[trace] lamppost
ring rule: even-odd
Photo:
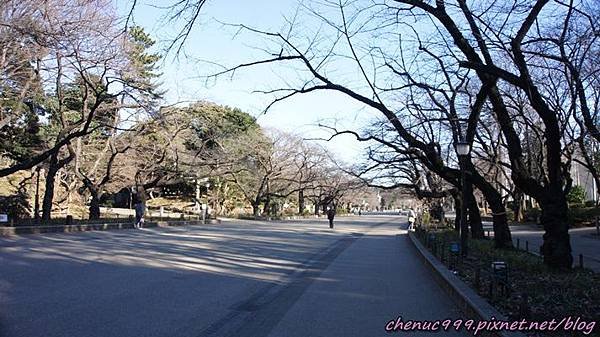
[[[461,250],[461,255],[466,256],[468,252],[468,245],[467,241],[468,237],[468,228],[466,218],[466,190],[467,182],[465,162],[466,158],[470,152],[470,144],[464,140],[460,140],[456,145],[456,149],[459,159],[459,163],[461,175],[461,214],[460,228]]]
[[[37,174],[36,185],[35,199],[34,208],[34,218],[36,221],[39,220],[40,216],[39,211],[39,194],[40,176],[40,172],[41,168],[39,166],[35,169]]]

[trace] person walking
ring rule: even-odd
[[[411,208],[408,213],[408,221],[409,225],[408,228],[410,230],[415,229],[413,228],[416,220],[416,214],[413,208]]]
[[[134,227],[138,229],[142,228],[144,223],[145,206],[143,202],[139,199],[135,205],[135,222]]]
[[[328,207],[327,214],[327,215],[329,222],[329,226],[332,230],[334,227],[333,222],[335,215],[335,211],[334,207]]]

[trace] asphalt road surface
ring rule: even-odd
[[[254,336],[390,336],[384,329],[388,322],[402,316],[402,320],[438,320],[461,317],[461,313],[434,281],[406,237],[405,218],[383,216],[337,218],[335,230],[330,230],[325,220],[316,219],[288,222],[226,221],[218,225],[27,236],[0,239],[0,337],[166,336]],[[440,333],[397,332],[390,335],[407,336],[458,336],[456,332]]]

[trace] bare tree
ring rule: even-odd
[[[277,96],[274,103],[296,95],[322,90],[338,91],[381,112],[399,136],[413,148],[418,149],[431,164],[442,164],[436,169],[450,173],[439,160],[441,143],[423,141],[410,132],[411,124],[403,122],[406,115],[398,113],[408,110],[407,106],[397,102],[413,102],[410,89],[389,79],[423,78],[435,68],[445,67],[461,77],[469,79],[476,92],[469,108],[457,119],[447,121],[465,137],[470,143],[474,139],[482,107],[488,102],[504,139],[510,164],[511,177],[517,187],[538,201],[542,209],[541,221],[546,231],[542,251],[546,263],[552,267],[569,268],[572,262],[569,238],[566,194],[569,188],[569,163],[562,163],[564,152],[563,138],[566,117],[551,103],[553,86],[543,85],[555,67],[549,67],[555,59],[539,52],[555,30],[551,29],[557,18],[566,23],[573,12],[584,13],[580,4],[544,1],[537,1],[532,4],[470,4],[462,0],[454,2],[438,1],[434,3],[416,0],[399,0],[362,6],[358,3],[328,2],[329,8],[336,6],[340,9],[336,18],[328,11],[309,11],[330,29],[331,35],[304,40],[299,39],[293,34],[264,31],[242,25],[235,25],[238,29],[265,37],[271,43],[270,55],[264,59],[246,63],[216,74],[230,73],[244,67],[280,62],[291,62],[304,68],[305,85],[269,91]],[[537,179],[528,174],[522,143],[512,118],[519,113],[507,105],[505,93],[512,90],[524,93],[527,105],[540,121],[544,146],[543,178]],[[341,60],[352,60],[357,73],[350,81],[338,82],[328,76],[335,64],[348,64]],[[443,59],[443,65],[435,62],[423,67],[411,61],[421,51],[428,53],[434,60]],[[448,89],[445,77],[431,75],[427,81],[432,90]],[[497,191],[488,194],[488,202],[502,205],[502,199]],[[467,163],[471,181],[476,183],[479,179],[472,164]],[[389,100],[397,99],[399,90],[405,96],[391,105]],[[391,60],[402,60],[401,67],[395,67]],[[506,213],[493,211],[495,216],[504,217]],[[564,24],[561,31],[566,32],[570,25]],[[427,115],[427,120],[433,121],[435,117]],[[330,41],[330,46],[324,46],[325,41]],[[461,92],[450,88],[449,92]]]

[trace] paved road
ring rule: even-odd
[[[600,272],[600,238],[595,235],[597,229],[589,227],[584,228],[573,228],[569,230],[572,250],[573,262],[573,266],[579,266],[579,254],[583,255],[584,259],[584,267],[592,270],[596,272]],[[544,231],[540,226],[532,225],[519,225],[515,226],[510,226],[511,234],[515,248],[519,244],[519,249],[526,250],[526,242],[528,242],[529,251],[539,254],[541,246],[543,242],[543,237]],[[491,236],[493,233],[493,226],[491,222],[483,222],[484,231],[490,231]]]
[[[569,230],[570,237],[574,262],[574,266],[579,266],[579,256],[581,253],[584,257],[584,267],[594,270],[596,272],[600,272],[600,239],[594,235],[596,228],[574,228]],[[513,239],[513,244],[517,246],[517,237],[520,241],[519,244],[521,249],[525,249],[525,242],[529,241],[529,249],[534,252],[539,253],[543,240],[544,231],[536,226],[510,226]]]
[[[55,336],[137,336],[271,336],[388,336],[384,330],[385,324],[400,315],[405,319],[440,319],[461,317],[459,311],[432,279],[408,241],[405,232],[399,228],[406,219],[395,217],[340,218],[334,230],[328,229],[325,220],[281,222],[226,221],[219,225],[191,227],[60,234],[0,239],[0,337]],[[444,335],[440,333],[405,333],[397,335]],[[458,336],[456,331],[445,335]]]
[[[573,266],[579,266],[579,255],[584,255],[584,267],[588,268],[596,272],[600,272],[600,237],[596,236],[596,227],[587,227],[585,228],[571,228],[569,231],[571,241],[573,261]],[[540,248],[543,242],[543,236],[544,232],[542,226],[530,225],[518,225],[516,226],[510,226],[511,233],[515,247],[517,246],[517,239],[519,239],[519,245],[521,249],[525,249],[526,242],[528,240],[529,250],[536,253],[540,253]],[[483,221],[483,227],[485,231],[489,231],[491,236],[493,233],[493,227],[492,222],[487,222]],[[445,216],[450,218],[456,214],[453,212],[448,212]]]

